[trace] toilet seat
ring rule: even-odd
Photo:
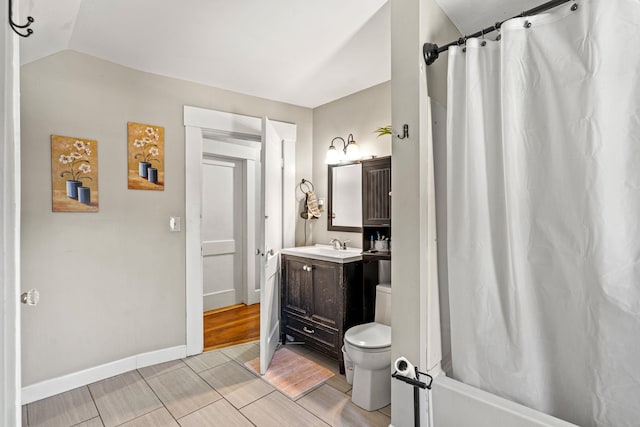
[[[383,349],[391,346],[391,329],[388,325],[373,322],[351,327],[345,334],[344,338],[346,342],[356,347],[367,349]]]

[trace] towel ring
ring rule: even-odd
[[[306,193],[310,191],[314,191],[314,186],[312,182],[307,180],[303,178],[299,184],[298,185],[298,189],[304,194],[302,195],[306,195]],[[304,184],[305,188],[302,188]]]

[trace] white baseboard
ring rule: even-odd
[[[117,375],[136,369],[186,357],[186,345],[181,345],[136,355],[80,371],[26,386],[22,388],[21,401],[22,405],[36,401]]]
[[[206,293],[203,296],[203,312],[205,312],[219,308],[231,306],[236,304],[239,302],[237,298],[235,289],[230,289],[228,290]]]

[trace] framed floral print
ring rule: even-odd
[[[98,176],[98,150],[97,141],[73,137],[51,135],[52,192],[52,212],[97,212],[99,207]]]
[[[164,190],[164,127],[128,122],[128,189],[154,190]]]

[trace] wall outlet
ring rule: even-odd
[[[170,217],[169,223],[169,227],[170,231],[175,232],[179,232],[181,229],[181,218],[179,217]]]

